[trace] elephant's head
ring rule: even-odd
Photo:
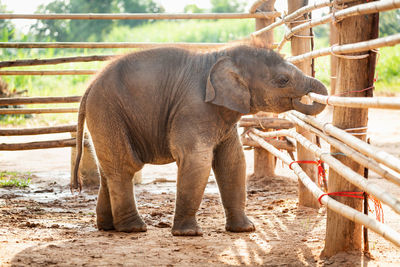
[[[303,113],[310,115],[314,115],[319,113],[324,109],[325,105],[314,102],[309,105],[304,104],[300,102],[301,97],[311,92],[324,95],[327,95],[327,89],[321,82],[314,78],[305,75],[296,67],[292,64],[286,61],[274,51],[244,46],[239,46],[226,51],[224,55],[220,57],[210,70],[206,90],[206,101],[218,105],[234,110],[243,114],[254,113],[260,111],[277,112],[275,113],[283,112],[294,109]]]

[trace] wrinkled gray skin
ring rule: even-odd
[[[327,91],[321,82],[305,75],[293,65],[285,61],[274,52],[247,46],[236,46],[225,50],[201,54],[175,48],[160,48],[129,54],[113,62],[101,72],[88,88],[81,101],[78,123],[78,153],[73,188],[78,187],[78,168],[81,155],[83,126],[85,117],[99,163],[101,178],[97,207],[97,224],[99,229],[132,232],[146,231],[146,226],[138,213],[133,192],[132,176],[146,164],[164,164],[176,161],[178,168],[177,189],[175,215],[172,230],[172,235],[201,235],[202,231],[198,225],[195,216],[200,204],[211,169],[214,170],[226,216],[226,230],[234,232],[254,231],[255,227],[245,214],[246,191],[245,178],[245,160],[238,134],[236,123],[243,114],[253,114],[259,111],[282,112],[294,109],[307,114],[318,114],[325,106],[317,103],[308,106],[300,103],[299,99],[311,91],[326,95]]]

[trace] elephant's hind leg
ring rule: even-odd
[[[226,219],[226,230],[233,232],[247,232],[256,230],[254,224],[249,220],[245,214],[246,190],[246,181],[245,177],[246,173],[245,158],[239,138],[235,131],[229,138],[220,144],[218,146],[214,153],[213,168],[225,211]]]
[[[118,131],[111,129],[104,129],[101,131],[89,127],[99,164],[101,175],[101,185],[96,209],[98,228],[105,230],[115,229],[116,231],[129,232],[142,232],[147,230],[146,225],[141,218],[137,209],[134,194],[132,179],[134,174],[142,168],[143,164],[136,159],[133,153],[131,145],[122,127],[118,127]]]

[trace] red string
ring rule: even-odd
[[[322,189],[322,185],[323,181],[326,181],[326,172],[324,168],[322,166],[322,161],[320,160],[316,161],[294,161],[289,164],[289,168],[292,169],[292,166],[290,166],[294,163],[312,164],[316,164],[318,169],[318,184]]]
[[[378,221],[384,223],[384,217],[382,205],[380,201],[378,199],[371,195],[367,195],[369,200],[371,200],[374,204],[374,211],[371,209],[369,205],[368,206],[369,211],[373,213],[375,212],[376,218]],[[322,194],[318,199],[319,202],[322,206],[321,198],[327,195],[338,196],[349,197],[363,199],[364,197],[364,192],[348,192],[344,191],[342,192],[333,192]]]

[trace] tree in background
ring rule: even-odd
[[[212,6],[211,11],[211,12],[216,13],[230,13],[243,12],[246,4],[244,1],[234,0],[210,0]]]
[[[4,42],[6,42],[12,39],[14,35],[15,31],[15,26],[8,20],[0,20],[0,40]],[[1,3],[1,0],[0,3],[0,13],[10,13],[6,10],[6,6]]]
[[[398,9],[394,10],[380,13],[379,18],[379,26],[380,36],[386,36],[398,33],[400,32],[400,10]]]
[[[204,13],[205,11],[204,9],[200,8],[195,4],[189,4],[184,7],[184,13]]]
[[[127,25],[133,27],[144,22],[135,20],[121,20],[119,21],[105,20],[40,20],[30,28],[34,33],[38,41],[43,41],[47,39],[59,41],[98,41],[102,40],[104,35],[110,32],[113,27],[117,25]],[[48,4],[39,6],[37,13],[139,13],[164,12],[164,8],[156,3],[152,0],[72,0],[68,1],[60,0],[54,0]]]

